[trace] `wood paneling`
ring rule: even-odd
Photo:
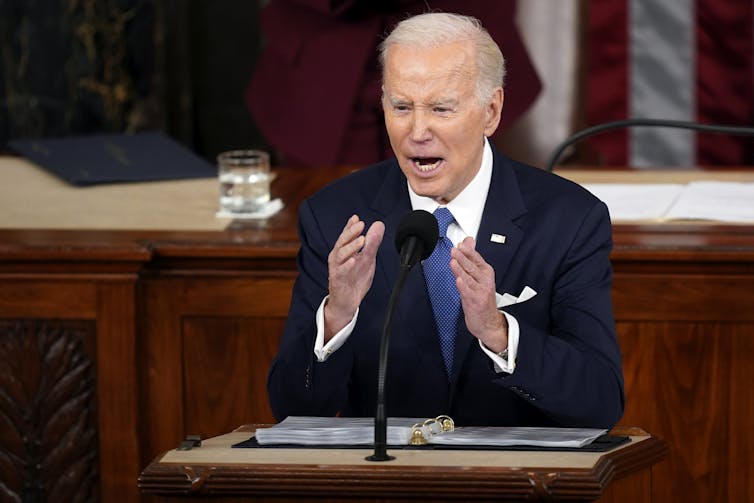
[[[641,471],[625,478],[614,481],[610,483],[603,494],[597,501],[601,503],[628,502],[647,502],[652,501],[652,474],[656,469],[656,465],[651,469]]]
[[[43,312],[46,318],[68,319],[93,319],[96,315],[96,286],[93,282],[70,281],[43,281],[37,280],[4,278],[0,284],[0,316],[4,317],[31,318],[37,317]]]
[[[681,274],[673,272],[673,263],[658,266],[658,271],[652,274],[640,273],[628,273],[616,270],[614,277],[613,294],[616,316],[625,320],[641,320],[658,322],[675,321],[713,322],[718,320],[748,322],[754,323],[754,310],[752,306],[752,290],[754,290],[754,274],[736,274],[724,275],[711,272]]]
[[[97,312],[97,361],[99,367],[97,385],[100,408],[99,424],[102,501],[117,501],[125,495],[136,498],[133,492],[133,471],[139,466],[138,395],[135,300],[135,281],[98,283]]]
[[[97,441],[97,406],[95,358],[94,352],[95,338],[94,323],[84,321],[0,320],[0,475],[0,499],[4,501],[87,501],[98,498],[99,455]]]
[[[699,501],[750,501],[754,496],[750,480],[751,454],[754,442],[750,434],[754,378],[751,363],[754,359],[752,340],[754,324],[731,323],[645,322],[619,322],[618,329],[623,356],[627,403],[621,424],[643,424],[648,430],[658,432],[670,447],[669,459],[654,469],[655,476],[659,478],[653,489],[654,501],[671,501],[684,494]]]
[[[283,327],[283,320],[279,318],[189,318],[184,320],[182,331],[184,390],[185,431],[208,438],[228,432],[247,421],[258,423],[273,423],[274,419],[268,403],[266,387],[266,377],[269,366],[277,350],[279,335]]]
[[[11,323],[30,328],[16,332],[0,329],[0,338],[6,348],[15,341],[23,348],[23,355],[5,355],[6,364],[0,371],[0,395],[7,395],[11,387],[10,382],[22,382],[31,379],[23,388],[31,394],[30,382],[62,390],[79,390],[60,405],[60,393],[30,396],[24,414],[27,430],[23,434],[29,443],[44,442],[38,458],[28,466],[44,466],[39,472],[27,472],[22,500],[102,501],[137,500],[139,496],[133,482],[140,470],[135,332],[135,277],[128,272],[116,274],[110,269],[104,277],[88,272],[85,278],[72,278],[70,273],[60,274],[45,268],[45,262],[35,264],[36,273],[0,273],[0,324],[6,328]],[[58,418],[78,417],[69,430],[52,428],[40,430],[56,403],[59,408]],[[13,444],[3,439],[0,450],[10,449]],[[15,375],[11,367],[16,364],[21,364]]]
[[[615,249],[613,253],[614,280],[613,295],[619,339],[622,351],[626,389],[626,410],[620,424],[640,424],[668,442],[670,449],[668,459],[653,469],[652,501],[754,501],[754,484],[748,474],[754,461],[754,434],[750,431],[754,414],[754,308],[754,228],[747,226],[688,224],[669,224],[652,226],[614,225]]]
[[[233,272],[213,270],[187,275],[184,270],[168,269],[143,281],[142,343],[146,365],[142,383],[145,436],[142,460],[145,464],[160,452],[176,446],[189,434],[200,434],[204,438],[218,435],[249,421],[270,423],[273,419],[267,400],[266,375],[275,352],[288,309],[290,294],[295,276],[293,272],[266,269],[251,271],[238,270]]]

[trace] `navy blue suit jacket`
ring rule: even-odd
[[[508,159],[493,148],[493,174],[475,247],[495,270],[497,292],[518,295],[526,285],[538,292],[532,299],[503,308],[520,322],[520,335],[516,367],[512,374],[497,373],[461,319],[457,333],[453,377],[448,383],[421,265],[414,267],[408,276],[393,319],[386,379],[386,415],[425,418],[447,413],[460,425],[488,425],[612,427],[623,414],[623,379],[611,301],[611,226],[606,206],[581,187],[559,177]],[[279,350],[268,376],[268,390],[273,411],[278,420],[290,415],[325,415],[370,416],[374,415],[378,356],[386,305],[399,269],[399,257],[393,241],[399,220],[411,210],[406,180],[394,158],[364,169],[336,181],[303,202],[299,210],[300,249],[298,259],[299,274],[294,287],[290,311]],[[387,229],[378,253],[373,285],[361,304],[356,326],[345,344],[324,362],[317,362],[313,354],[316,309],[328,292],[327,257],[350,215],[357,214],[368,225],[380,219]],[[505,236],[504,244],[490,241],[492,233]]]

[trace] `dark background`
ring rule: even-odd
[[[213,159],[218,152],[234,148],[267,148],[243,102],[243,90],[248,83],[261,47],[258,17],[262,1],[247,0],[0,0],[0,150],[7,151],[7,141],[16,138],[58,137],[99,132],[131,132],[147,130],[162,130],[208,159]]]

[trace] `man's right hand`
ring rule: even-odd
[[[366,224],[354,214],[348,221],[328,257],[328,269],[329,297],[324,308],[324,342],[327,343],[333,336],[350,322],[362,300],[371,286],[376,268],[376,254],[383,237],[385,228],[383,222],[375,221],[369,228],[366,235],[362,235]]]

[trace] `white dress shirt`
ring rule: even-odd
[[[456,220],[448,227],[447,236],[455,247],[468,236],[472,236],[476,240],[492,175],[492,151],[487,139],[485,138],[482,161],[479,171],[467,186],[451,201],[446,205]],[[322,362],[343,345],[352,332],[358,317],[358,309],[349,323],[329,340],[327,344],[324,344],[324,306],[328,297],[324,298],[316,314],[317,333],[315,342],[314,351],[318,361]],[[480,346],[493,362],[496,371],[510,373],[514,372],[519,335],[519,325],[514,317],[502,311],[508,323],[508,339],[507,358],[492,351],[479,341]],[[437,202],[431,198],[418,195],[407,185],[413,210],[421,209],[433,213],[439,206]]]

